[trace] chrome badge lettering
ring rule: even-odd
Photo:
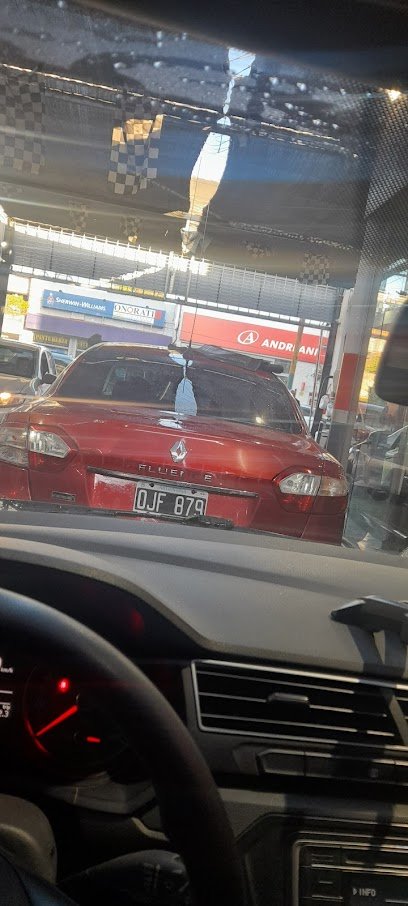
[[[147,473],[155,475],[181,479],[184,475],[184,470],[181,470],[170,467],[164,466],[152,466],[151,464],[139,463],[136,470],[140,473]]]
[[[150,464],[143,463],[139,463],[136,468],[138,473],[148,475],[156,476],[161,478],[165,477],[171,479],[175,479],[182,480],[187,478],[186,470],[173,468],[174,467],[160,466],[154,466]],[[196,481],[203,482],[211,485],[214,481],[214,477],[213,473],[205,472],[200,476],[196,476]]]

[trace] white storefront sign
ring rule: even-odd
[[[113,306],[112,317],[115,318],[128,321],[132,321],[150,326],[157,326],[157,321],[162,321],[164,313],[156,310],[147,306],[145,307],[124,302],[116,302]]]

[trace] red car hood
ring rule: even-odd
[[[310,437],[304,434],[294,435],[279,431],[219,419],[194,416],[177,416],[171,412],[127,404],[91,404],[50,398],[30,408],[30,424],[70,437],[78,449],[84,467],[109,469],[129,473],[139,473],[141,465],[150,465],[154,471],[160,467],[169,467],[187,479],[194,473],[208,471],[214,473],[214,484],[217,474],[239,478],[269,479],[290,466],[311,467],[316,471],[322,468],[324,460],[329,458]],[[181,438],[188,451],[182,463],[174,463],[170,450]]]

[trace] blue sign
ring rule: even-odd
[[[86,297],[75,296],[64,292],[49,290],[44,290],[42,296],[42,306],[46,308],[55,309],[68,312],[108,318],[112,316],[114,303],[109,300]]]
[[[147,325],[153,327],[163,328],[165,324],[165,311],[152,308],[149,306],[134,302],[127,297],[122,302],[92,297],[86,297],[74,295],[56,290],[44,290],[42,296],[42,307],[50,309],[54,309],[76,314],[86,314],[93,317],[113,318]]]

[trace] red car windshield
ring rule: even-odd
[[[101,362],[86,358],[76,364],[55,391],[59,397],[86,400],[132,403],[162,409],[173,413],[221,419],[297,434],[302,432],[302,423],[296,418],[287,390],[277,377],[260,378],[252,374],[234,374],[226,372],[219,364],[206,366],[194,362],[164,361],[155,361],[132,357],[104,357]]]

